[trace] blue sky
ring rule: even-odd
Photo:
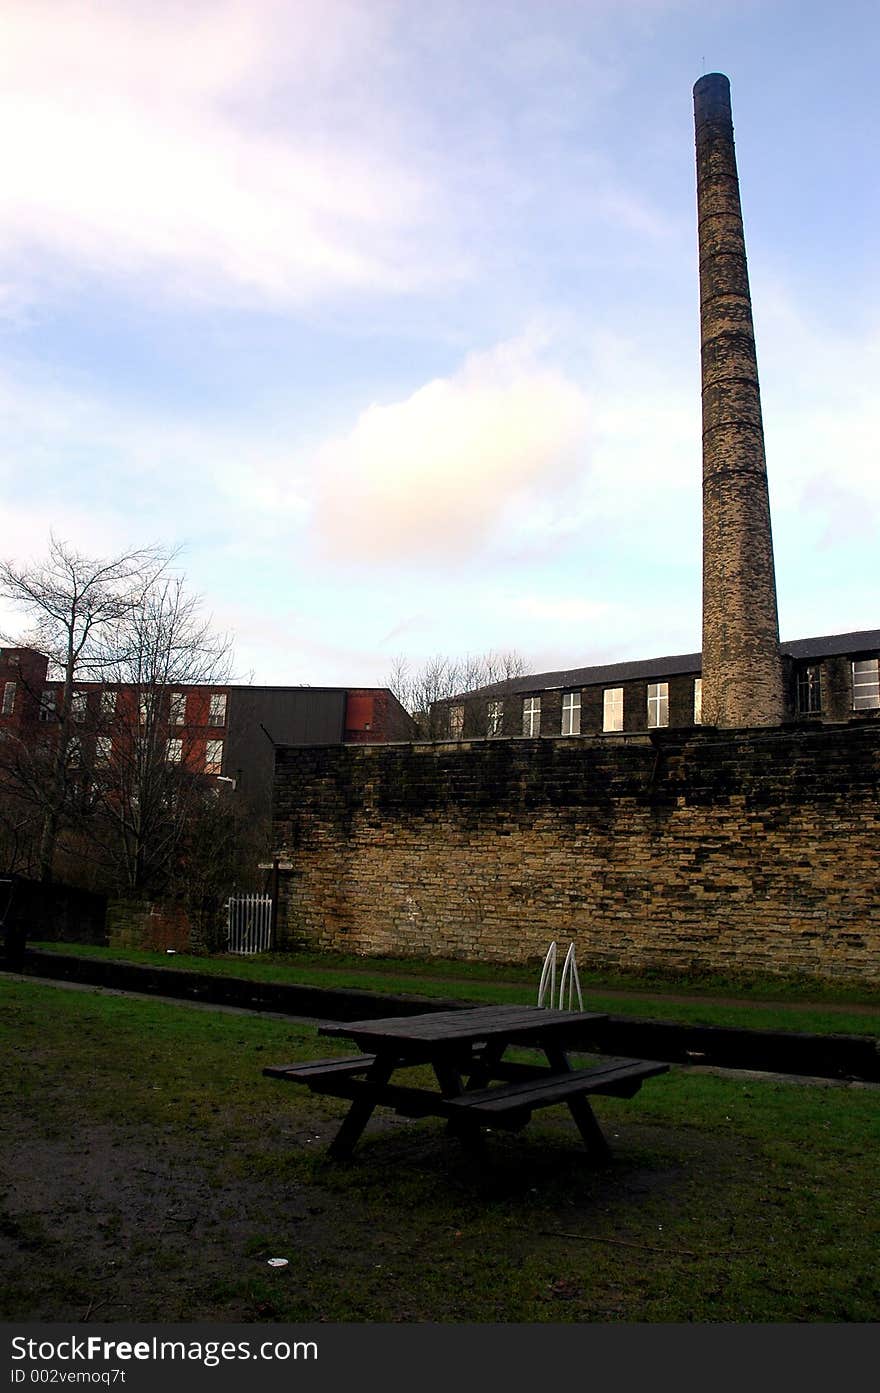
[[[880,499],[875,400],[880,355],[876,181],[878,12],[874,3],[456,0],[319,0],[89,4],[55,0],[6,0],[0,19],[0,335],[2,552],[19,560],[43,554],[50,529],[93,555],[153,542],[182,546],[181,566],[220,627],[234,634],[238,675],[263,683],[370,684],[385,681],[395,660],[516,649],[531,670],[691,651],[700,645],[700,398],[692,85],[704,71],[727,72],[731,85],[762,390],[783,638],[880,626],[876,561]]]

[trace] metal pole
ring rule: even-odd
[[[272,863],[271,917],[270,922],[270,949],[275,952],[277,937],[277,926],[280,882],[279,867],[279,857],[274,855]]]

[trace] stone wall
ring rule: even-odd
[[[108,907],[107,921],[110,947],[158,951],[174,950],[178,952],[189,952],[193,946],[193,928],[190,917],[182,905],[167,905],[141,901],[115,900]]]
[[[458,957],[504,962],[542,959],[551,939],[576,942],[579,964],[646,969],[779,973],[880,981],[880,906],[878,902],[880,727],[844,726],[778,730],[658,732],[653,735],[503,740],[417,745],[281,749],[276,758],[274,845],[292,869],[280,878],[279,945],[380,954]]]

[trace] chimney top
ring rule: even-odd
[[[723,73],[710,73],[700,78],[694,86],[693,92],[694,100],[695,120],[697,127],[711,120],[732,121],[730,93],[730,84],[728,79]]]

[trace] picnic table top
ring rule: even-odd
[[[604,1013],[567,1011],[533,1006],[508,1004],[482,1006],[445,1011],[341,1023],[319,1027],[319,1034],[350,1039],[373,1048],[383,1045],[453,1045],[501,1037],[520,1040],[550,1034],[561,1036],[578,1027],[608,1019]]]

